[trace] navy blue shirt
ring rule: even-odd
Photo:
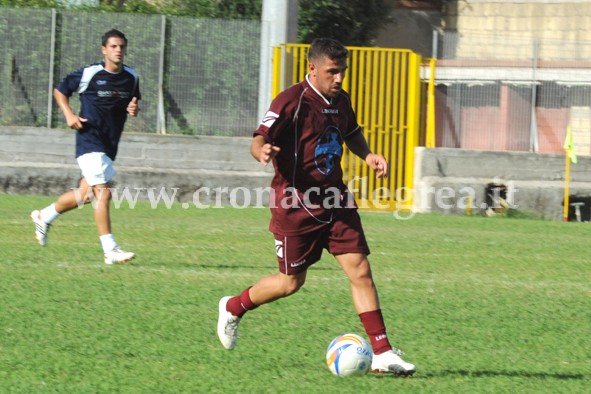
[[[56,89],[69,98],[75,92],[79,92],[81,105],[79,117],[87,119],[82,128],[76,132],[76,157],[92,152],[102,152],[115,161],[118,145],[127,117],[127,107],[133,97],[141,98],[139,87],[139,77],[133,69],[124,65],[120,72],[114,73],[105,70],[104,63],[98,63],[81,68],[66,76]]]

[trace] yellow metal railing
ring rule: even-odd
[[[375,173],[359,158],[346,149],[342,159],[345,181],[354,194],[360,208],[394,210],[410,210],[413,202],[414,148],[419,145],[419,139],[421,92],[421,56],[409,50],[384,48],[346,47],[349,51],[348,71],[342,87],[351,95],[352,105],[371,150],[386,157],[390,165],[388,178],[376,178]],[[308,44],[284,44],[274,49],[272,95],[274,97],[287,87],[302,80],[308,71],[307,58]],[[434,143],[434,137],[426,136],[430,143]]]

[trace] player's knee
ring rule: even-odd
[[[96,199],[100,202],[106,202],[108,203],[111,199],[112,198],[111,189],[107,187],[95,187],[93,190]]]
[[[355,282],[355,283],[357,286],[366,287],[374,287],[375,285],[372,277],[370,276],[362,276],[358,278],[357,278]]]
[[[296,293],[303,286],[305,282],[305,278],[298,278],[294,277],[293,279],[284,284],[284,290],[285,296],[289,296]]]
[[[349,274],[349,279],[354,283],[358,285],[367,286],[373,286],[373,279],[370,267],[368,263],[359,265],[359,266]]]

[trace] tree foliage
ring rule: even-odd
[[[337,39],[346,45],[361,46],[371,45],[378,32],[389,20],[389,4],[384,0],[299,0],[298,21],[298,42],[308,43],[318,37],[328,37]],[[158,2],[142,0],[100,0],[98,10],[102,11],[123,12],[149,14],[160,14],[176,16],[188,16],[204,18],[235,19],[257,20],[261,18],[263,0],[163,0]],[[0,5],[24,7],[63,7],[67,2],[63,0],[0,0]],[[86,6],[82,9],[89,11],[98,7]]]
[[[298,42],[310,43],[314,38],[323,37],[334,38],[349,46],[362,46],[371,45],[379,30],[388,21],[389,7],[384,0],[299,0],[298,29]]]
[[[260,19],[262,7],[262,0],[166,0],[159,2],[148,2],[144,0],[100,0],[100,8],[103,10],[122,12],[144,13],[151,14],[156,13],[175,16],[188,16],[206,18],[233,19]]]
[[[99,0],[99,7],[92,5],[92,1],[87,5],[79,5],[73,8],[83,9],[87,11],[93,10],[117,12],[123,12],[149,14],[160,14],[178,16],[189,16],[205,18],[234,19],[260,19],[262,10],[262,0],[167,0],[157,1],[135,0]],[[40,8],[65,8],[68,4],[68,0],[0,0],[0,6]],[[84,2],[75,2],[79,4]]]
[[[20,7],[39,8],[56,8],[61,5],[59,0],[0,0],[0,6]]]

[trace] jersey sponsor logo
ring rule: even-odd
[[[290,266],[291,267],[293,268],[298,267],[306,263],[306,259],[304,259],[300,261],[295,263],[291,263]]]
[[[263,125],[269,128],[273,125],[276,120],[278,119],[279,115],[271,111],[268,111],[264,117],[261,123]]]
[[[315,151],[315,162],[318,170],[325,175],[329,175],[339,163],[343,150],[342,144],[340,141],[340,130],[334,126],[329,126],[322,134],[319,139]]]
[[[338,109],[328,108],[324,108],[323,110],[322,108],[322,113],[325,114],[338,114],[339,112],[339,110]]]
[[[97,92],[97,96],[100,97],[112,97],[125,98],[129,98],[130,96],[130,92],[126,91],[106,90],[98,90]]]
[[[107,81],[105,80],[97,80],[96,83],[98,85],[103,85],[107,84]]]

